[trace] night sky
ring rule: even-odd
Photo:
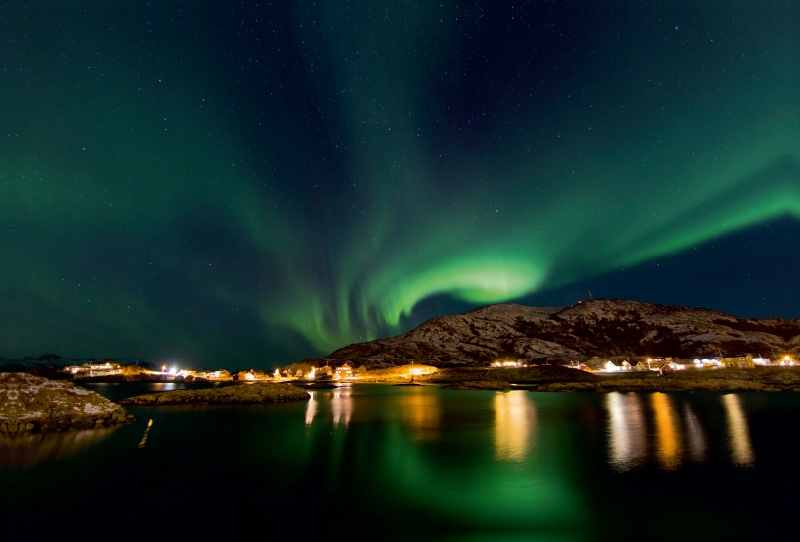
[[[350,343],[400,334],[428,318],[497,302],[564,306],[592,296],[704,307],[749,317],[800,317],[800,127],[800,2],[784,1],[628,2],[495,1],[439,2],[336,0],[276,2],[50,1],[0,3],[0,248],[0,357],[54,352],[63,356],[136,358],[196,367],[270,367],[325,353]]]

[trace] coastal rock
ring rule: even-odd
[[[10,437],[37,432],[61,431],[72,429],[85,429],[116,426],[132,422],[136,419],[122,408],[94,392],[75,387],[71,382],[54,381],[24,373],[0,373],[0,435]]]
[[[308,400],[311,396],[305,391],[292,385],[282,384],[255,383],[251,384],[238,384],[216,388],[189,390],[176,390],[158,393],[140,395],[122,400],[120,404],[140,406],[156,406],[198,404],[261,404]]]

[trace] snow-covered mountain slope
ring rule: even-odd
[[[726,356],[749,354],[768,358],[800,352],[800,320],[760,319],[745,319],[710,310],[658,305],[620,300],[598,299],[566,307],[530,307],[513,304],[492,305],[456,315],[433,318],[414,329],[397,337],[350,345],[331,353],[326,359],[338,362],[346,360],[372,368],[408,363],[412,360],[437,365],[484,363],[499,358],[520,358],[533,361],[554,360],[583,360],[598,356],[668,356],[689,358],[714,356],[720,351]]]

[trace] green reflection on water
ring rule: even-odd
[[[252,464],[267,465],[283,459],[285,467],[302,479],[317,475],[320,486],[313,491],[345,499],[368,500],[371,494],[389,508],[406,509],[410,521],[419,516],[435,516],[438,520],[481,528],[526,529],[537,527],[564,532],[578,531],[582,520],[571,511],[582,505],[569,465],[556,448],[537,449],[539,433],[534,395],[524,391],[500,392],[446,392],[433,387],[399,388],[373,387],[314,392],[303,413],[290,431],[283,429],[281,442],[267,442],[266,435],[254,430],[247,442]]]
[[[84,501],[99,493],[121,494],[120,507],[146,502],[155,509],[170,509],[176,517],[211,508],[233,516],[244,510],[286,519],[286,529],[335,530],[338,538],[360,539],[481,540],[559,540],[613,538],[624,514],[624,525],[635,533],[651,535],[651,515],[626,515],[632,503],[683,500],[689,490],[696,502],[715,502],[721,493],[741,500],[757,492],[765,494],[779,490],[784,479],[738,472],[743,465],[757,473],[775,464],[774,455],[785,453],[785,445],[770,444],[772,417],[781,416],[780,428],[800,407],[795,395],[649,394],[545,394],[525,392],[459,392],[427,387],[359,386],[334,390],[316,390],[309,402],[235,408],[206,406],[132,410],[140,422],[123,428],[79,454],[50,459],[19,472],[0,472],[0,502],[23,516],[31,503],[56,511],[61,498],[59,487],[67,482]],[[664,532],[686,535],[696,528],[715,529],[718,535],[742,532],[754,521],[731,508],[699,506],[685,512],[692,520],[664,527]],[[750,417],[756,406],[771,416]]]

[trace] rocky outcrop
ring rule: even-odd
[[[29,433],[110,427],[133,422],[136,418],[126,413],[124,409],[94,392],[77,388],[71,382],[54,381],[24,373],[0,373],[0,435],[13,437]]]
[[[462,365],[483,365],[497,358],[524,359],[536,364],[545,360],[587,360],[593,357],[631,356],[696,358],[714,356],[720,351],[726,356],[745,354],[769,356],[787,353],[800,353],[800,319],[789,320],[740,318],[709,310],[617,300],[601,299],[586,301],[567,307],[530,307],[513,304],[492,305],[456,315],[432,318],[413,330],[396,337],[351,345],[331,353],[328,357],[308,361],[312,364],[363,364],[369,369],[406,364],[411,360],[439,367]]]
[[[140,406],[155,406],[201,404],[259,404],[309,400],[310,396],[307,392],[292,385],[282,384],[252,383],[254,384],[239,384],[209,389],[179,390],[142,395],[122,400],[120,404]]]

